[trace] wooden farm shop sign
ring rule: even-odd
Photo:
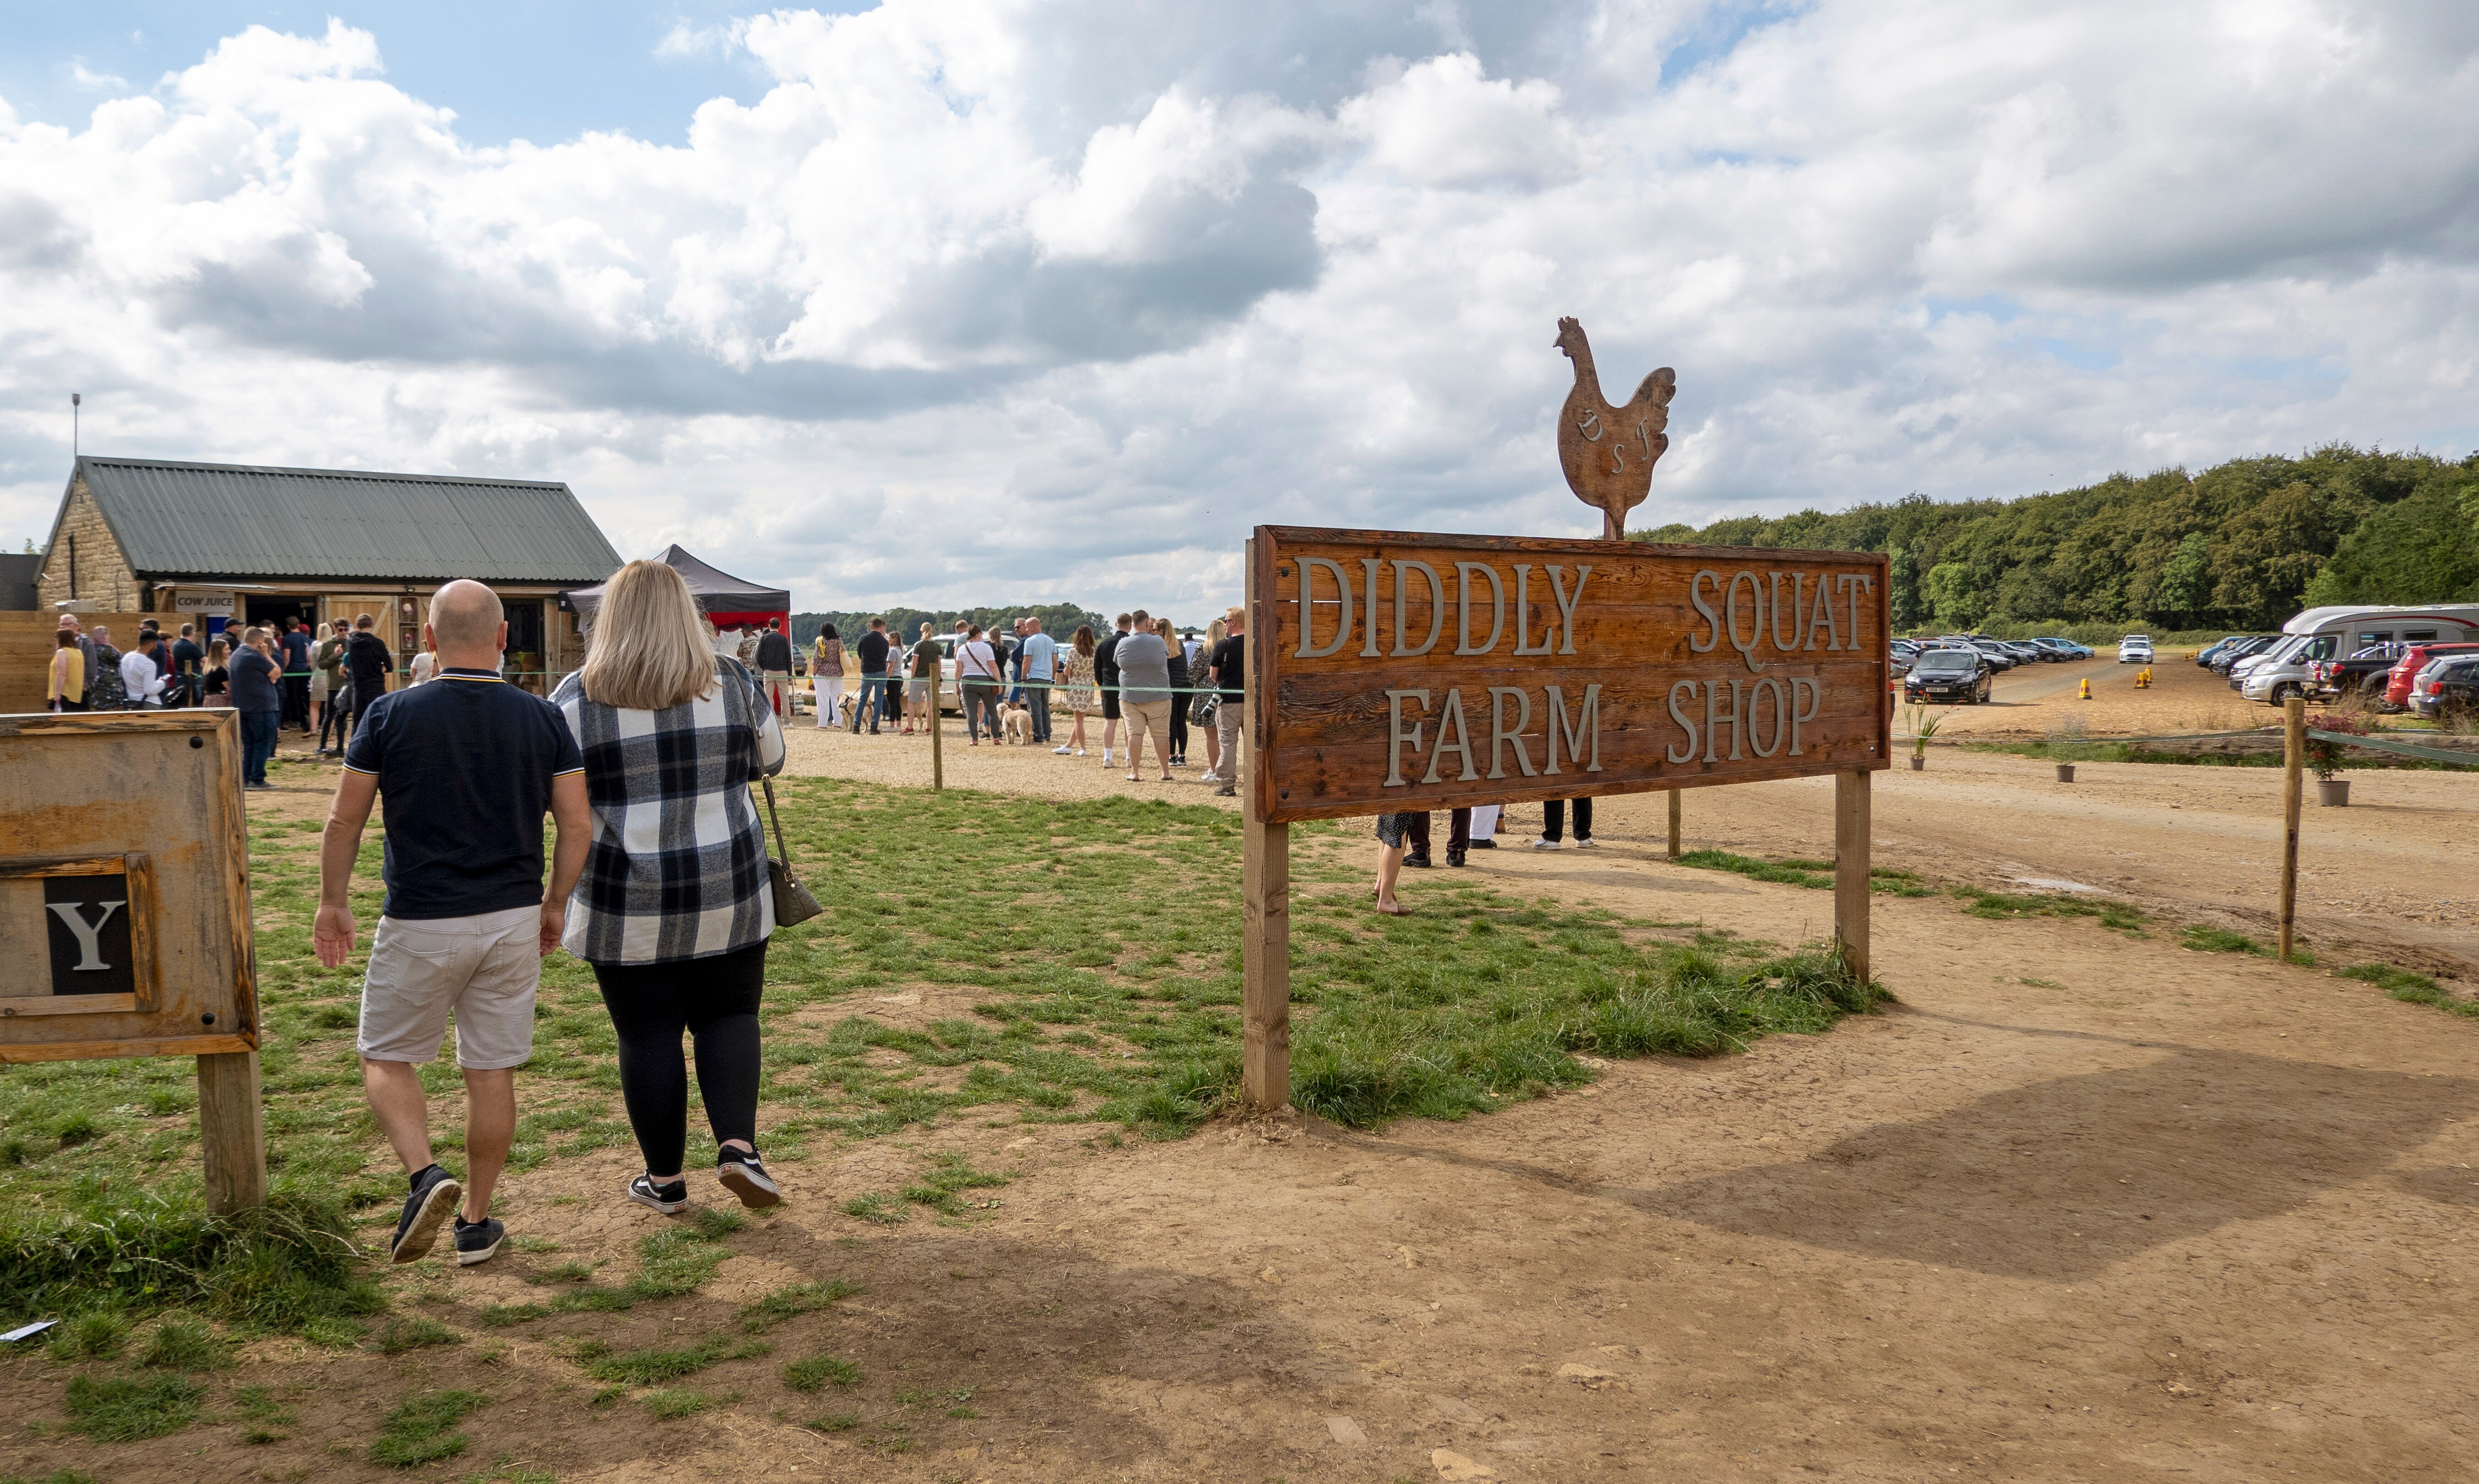
[[[1890,758],[1885,557],[1867,553],[1774,551],[1581,541],[1259,527],[1253,549],[1259,599],[1250,630],[1264,646],[1257,806],[1269,821],[1617,793],[1879,768]]]
[[[1582,325],[1562,319],[1554,344],[1572,363],[1573,384],[1556,417],[1556,456],[1572,492],[1602,514],[1603,541],[1258,526],[1245,555],[1251,798],[1243,853],[1243,1098],[1254,1107],[1280,1108],[1289,1097],[1289,826],[1298,820],[1669,789],[1673,856],[1677,854],[1681,788],[1814,775],[1833,776],[1834,935],[1847,972],[1868,978],[1870,779],[1890,760],[1889,562],[1882,554],[1649,545],[1623,540],[1628,512],[1647,499],[1678,381],[1669,367],[1650,371],[1623,406],[1607,402]]]

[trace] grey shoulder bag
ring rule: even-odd
[[[779,927],[795,925],[822,914],[824,910],[811,892],[793,876],[780,828],[770,778],[761,780],[778,852],[767,860],[775,920]]]

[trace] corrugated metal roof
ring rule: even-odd
[[[565,483],[83,457],[77,465],[134,571],[149,576],[337,577],[555,583],[598,583],[618,569],[621,559]]]

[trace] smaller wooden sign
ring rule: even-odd
[[[254,1051],[257,1031],[243,806],[238,786],[238,713],[218,709],[0,716],[0,795],[13,801],[0,819],[0,1063],[144,1054]]]
[[[259,1033],[237,712],[218,709],[0,716],[0,1063],[134,1056],[191,1055],[198,1059],[201,1133],[210,1209],[226,1212],[265,1202],[266,1182],[257,1059]]]

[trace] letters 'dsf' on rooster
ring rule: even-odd
[[[1557,449],[1564,475],[1578,499],[1604,512],[1604,539],[1623,540],[1626,513],[1647,499],[1652,469],[1669,446],[1665,428],[1676,383],[1674,371],[1665,366],[1647,374],[1625,406],[1611,406],[1603,397],[1591,346],[1577,319],[1562,317],[1555,344],[1572,362],[1574,381],[1557,418]]]

